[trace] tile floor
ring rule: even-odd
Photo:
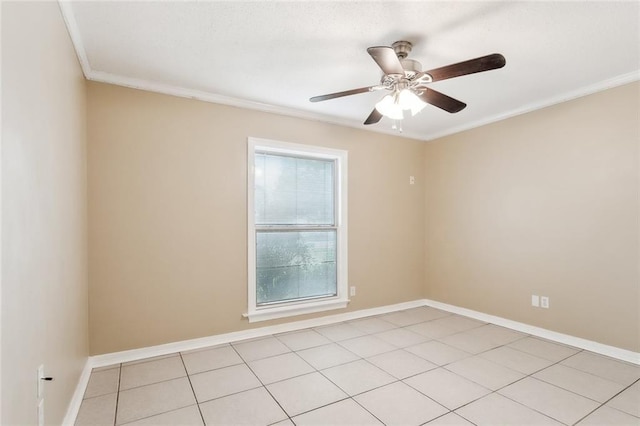
[[[427,307],[422,307],[395,313],[192,351],[94,369],[75,425],[422,425],[521,425],[525,424],[640,425],[640,367],[585,351],[547,341],[500,327]]]

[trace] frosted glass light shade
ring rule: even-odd
[[[415,94],[412,90],[405,89],[390,95],[386,95],[382,100],[377,103],[375,108],[383,115],[394,120],[403,120],[403,110],[410,110],[413,117],[425,107],[426,103]]]
[[[413,117],[418,113],[425,107],[426,103],[419,98],[413,91],[407,89],[400,91],[399,98],[399,105],[401,105],[403,109],[410,109]]]
[[[389,118],[396,120],[403,120],[403,109],[400,104],[395,102],[394,96],[390,95],[386,95],[383,99],[376,104],[375,108],[383,115]]]

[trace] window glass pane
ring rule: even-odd
[[[303,298],[326,296],[333,296],[337,294],[336,251],[336,231],[331,229],[326,231],[305,231],[257,232],[256,239],[257,271],[256,299],[258,305],[272,302],[287,301]]]
[[[317,225],[321,224],[328,225],[334,225],[334,161],[328,160],[311,159],[261,153],[255,153],[255,222],[259,225],[302,225],[306,224]]]

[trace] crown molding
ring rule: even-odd
[[[381,127],[371,128],[364,128],[361,123],[346,119],[316,113],[292,108],[263,103],[192,89],[141,79],[132,78],[99,71],[91,71],[86,76],[88,80],[163,94],[197,100],[212,103],[253,110],[331,124],[377,133],[387,134],[392,136],[419,140],[423,141],[424,137],[420,134],[409,132],[399,133],[390,128]]]
[[[146,80],[117,75],[92,69],[80,34],[72,7],[71,0],[57,0],[69,34],[84,75],[87,80],[117,85],[142,90],[236,107],[315,121],[377,133],[423,141],[427,142],[517,116],[626,84],[640,80],[640,70],[635,71],[592,84],[542,101],[528,104],[516,109],[462,125],[449,128],[444,131],[424,134],[409,132],[400,133],[388,127],[381,126],[373,127],[365,127],[359,122],[347,119],[292,108],[253,101]]]
[[[427,135],[423,137],[425,141],[430,141],[454,134],[469,130],[503,120],[569,101],[626,84],[640,80],[640,69],[632,72],[618,76],[577,89],[542,101],[528,104],[511,111],[448,129],[442,132]]]
[[[88,78],[91,70],[84,46],[82,40],[72,8],[71,1],[67,0],[58,0],[58,4],[69,35],[85,78]]]

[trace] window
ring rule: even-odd
[[[248,309],[247,316],[251,322],[345,307],[347,303],[347,151],[258,139],[249,137],[248,144]]]

